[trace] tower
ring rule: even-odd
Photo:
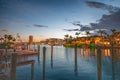
[[[29,37],[29,44],[32,44],[33,42],[33,36],[31,34]]]

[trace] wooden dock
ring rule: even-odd
[[[16,65],[16,69],[18,65],[19,66],[27,65],[31,64],[31,78],[33,78],[34,70],[34,66],[35,60],[30,60],[26,61],[18,62]],[[0,80],[10,80],[10,76],[9,78],[6,72],[0,72]],[[0,67],[2,67],[6,69],[6,68],[10,68],[12,70],[12,64],[8,63],[10,64],[0,64]],[[11,76],[12,74],[12,73],[11,71]],[[14,77],[13,75],[12,77]],[[16,72],[16,71],[15,70],[15,72]],[[13,72],[13,74],[14,74],[14,73]]]

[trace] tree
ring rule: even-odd
[[[104,31],[106,30],[99,29],[98,33],[99,33],[102,38],[103,34],[107,33]]]
[[[89,33],[91,32],[87,31],[86,32],[87,37],[91,34]]]
[[[3,42],[4,38],[1,37],[0,40],[1,44]]]
[[[69,36],[67,33],[65,36],[64,34],[65,38],[66,38],[70,37]]]
[[[12,35],[9,35],[5,34],[3,38],[1,36],[0,40],[2,43],[0,45],[1,48],[7,48],[5,47],[10,48],[11,48],[11,47],[14,43],[13,42],[15,41],[15,37],[14,39]]]
[[[70,35],[69,38],[72,39],[74,38]]]
[[[64,34],[65,40],[67,43],[68,41],[69,35],[67,33],[65,36]]]
[[[106,31],[101,29],[97,32],[99,33],[101,37],[101,39],[102,45],[104,41],[103,34],[106,35],[107,35]]]
[[[12,35],[8,35],[8,37],[7,37],[9,42],[13,39]]]
[[[116,31],[116,29],[111,29],[112,33],[114,34]]]
[[[76,37],[77,39],[80,33],[78,32],[75,33]]]

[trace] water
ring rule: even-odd
[[[35,60],[34,69],[33,73],[31,73],[31,66],[30,64],[26,65],[20,66],[17,67],[16,76],[17,76],[17,80],[98,80],[97,61],[96,50],[91,52],[89,49],[77,49],[77,53],[76,54],[73,48],[65,48],[61,46],[54,46],[53,48],[53,52],[51,55],[51,48],[50,46],[46,46],[46,52],[45,59],[43,59],[43,46],[41,46],[40,49],[40,57],[38,61],[38,56],[36,55],[31,56],[27,56],[19,58],[19,60],[24,61],[31,60]],[[102,51],[102,65],[101,69],[102,73],[102,80],[120,80],[120,76],[119,78],[120,72],[120,62],[118,61],[117,61],[112,64],[111,54],[110,53],[110,49],[105,49],[103,50]]]

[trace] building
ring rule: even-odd
[[[43,44],[54,45],[62,45],[63,43],[63,39],[54,38],[50,38],[48,39],[47,39],[44,41],[39,42]]]
[[[31,34],[29,37],[29,44],[32,44],[33,42],[33,36]]]

